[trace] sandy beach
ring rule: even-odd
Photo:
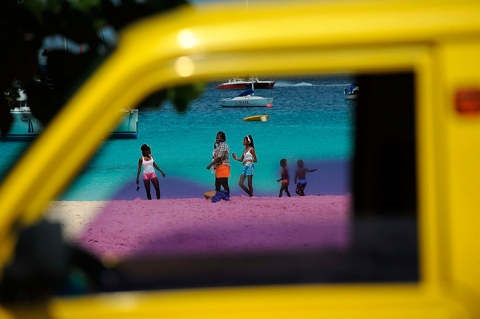
[[[148,201],[143,199],[104,201],[56,201],[51,203],[47,210],[47,219],[61,222],[64,226],[64,234],[66,239],[86,249],[99,257],[112,254],[122,259],[148,255],[177,256],[195,254],[207,254],[291,250],[345,249],[348,245],[348,237],[350,196],[345,196],[265,197],[255,197],[235,196],[229,201],[212,202],[202,198],[169,199]]]

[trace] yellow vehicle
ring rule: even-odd
[[[479,223],[478,202],[480,195],[480,34],[480,3],[476,1],[350,1],[291,3],[250,3],[247,13],[234,4],[185,8],[167,15],[149,18],[134,25],[122,34],[118,48],[75,95],[2,183],[0,190],[0,263],[5,269],[12,261],[19,230],[40,220],[47,204],[68,185],[102,143],[102,138],[118,123],[118,109],[131,108],[152,92],[169,86],[231,78],[255,70],[258,74],[281,77],[304,75],[352,74],[357,76],[360,92],[357,105],[355,155],[353,166],[353,230],[357,250],[336,265],[345,271],[338,282],[323,283],[312,280],[290,280],[292,273],[308,276],[316,269],[298,266],[303,261],[308,263],[318,257],[294,254],[281,255],[253,265],[267,268],[250,276],[241,271],[236,281],[208,283],[200,280],[174,262],[160,269],[154,263],[140,268],[141,262],[128,265],[149,275],[164,271],[163,280],[185,274],[170,289],[129,292],[107,292],[74,297],[51,296],[38,304],[2,305],[1,317],[102,318],[464,318],[480,318],[480,280],[478,228]],[[207,274],[193,266],[221,262],[228,279],[235,278],[235,265],[242,257],[234,256],[227,260],[190,260],[191,269],[197,277]],[[397,174],[394,194],[383,191],[389,184],[384,174]],[[273,269],[281,269],[282,275],[261,280]],[[381,170],[371,163],[391,164],[394,169]],[[361,180],[368,180],[364,187],[357,183]],[[388,274],[383,280],[377,273]],[[403,160],[395,157],[399,150]]]

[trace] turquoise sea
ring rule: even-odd
[[[291,176],[290,193],[295,197],[293,178],[297,159],[303,159],[307,168],[319,168],[316,172],[307,174],[308,183],[305,193],[309,195],[337,195],[350,193],[350,164],[353,154],[353,136],[354,102],[343,99],[343,91],[353,80],[348,76],[278,79],[267,78],[276,81],[274,90],[256,90],[256,96],[273,96],[273,106],[269,108],[222,108],[218,100],[222,97],[233,97],[241,92],[233,90],[219,90],[214,87],[219,83],[210,83],[204,94],[192,104],[186,114],[178,114],[168,102],[160,108],[144,109],[139,110],[139,128],[138,139],[126,140],[107,140],[87,167],[85,167],[73,184],[59,199],[82,201],[146,198],[143,186],[137,193],[135,180],[141,144],[148,143],[157,163],[166,173],[166,178],[160,178],[162,198],[202,197],[202,192],[214,189],[214,175],[205,167],[210,163],[215,136],[218,131],[225,131],[230,151],[241,155],[243,137],[249,133],[253,136],[258,159],[255,165],[254,192],[255,196],[277,196],[280,185],[276,181],[279,177],[279,161],[283,158],[287,159]],[[11,163],[15,161],[29,142],[0,141],[0,176],[7,174]],[[232,176],[229,181],[232,196],[245,195],[237,185],[241,170],[241,163],[232,161]],[[244,122],[242,118],[258,114],[269,114],[269,120],[265,122]]]

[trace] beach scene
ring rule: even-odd
[[[347,249],[350,208],[350,166],[353,155],[355,101],[345,99],[343,91],[353,83],[353,78],[346,76],[312,77],[267,79],[276,81],[273,89],[255,90],[255,95],[274,98],[269,107],[221,107],[220,99],[238,96],[239,90],[220,90],[215,88],[220,82],[208,83],[204,94],[192,103],[186,113],[180,114],[168,103],[160,107],[139,109],[138,139],[107,139],[97,153],[65,192],[51,203],[46,212],[47,219],[63,222],[65,238],[98,256],[113,255],[119,258],[132,258],[149,255],[173,256],[193,254],[214,254],[292,250]],[[231,157],[230,200],[215,202],[205,198],[203,193],[214,190],[215,176],[207,167],[212,161],[213,145],[218,131],[224,132],[231,153],[242,154],[244,136],[253,136],[257,158],[253,180],[254,196],[250,198],[238,184],[243,165]],[[136,177],[141,144],[148,144],[157,165],[166,173],[164,178],[157,172],[160,183],[161,199],[156,201],[152,185],[153,200],[148,201],[142,181],[137,191]],[[9,168],[29,142],[0,141],[0,149],[4,156],[0,159],[1,175],[7,174]],[[318,170],[306,174],[305,197],[295,194],[294,179],[297,161],[302,159],[306,168]],[[280,159],[286,159],[290,176],[290,197],[279,198]],[[244,121],[244,117],[269,115],[258,121]]]

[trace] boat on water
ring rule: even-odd
[[[253,85],[254,89],[273,89],[276,81],[260,80],[256,77],[251,77],[247,79],[243,78],[237,78],[239,77],[230,79],[226,82],[222,83],[215,88],[220,89],[243,90],[249,89]]]
[[[10,110],[13,120],[11,127],[5,138],[9,140],[31,140],[40,134],[44,129],[44,127],[40,121],[34,117],[27,103],[27,98],[24,90],[19,89],[18,92],[19,96],[16,99],[18,103],[14,108]],[[138,132],[138,109],[132,109],[130,110],[123,110],[121,111],[123,115],[118,125],[111,133],[110,138],[129,139],[136,139]]]
[[[248,89],[237,96],[233,98],[224,98],[220,100],[221,106],[224,107],[270,107],[273,101],[273,97],[263,97],[254,95],[254,89]]]
[[[10,110],[13,120],[12,124],[6,138],[10,139],[21,140],[27,140],[33,138],[43,131],[44,128],[40,121],[39,121],[31,114],[29,106],[20,106]]]
[[[350,100],[357,99],[358,97],[359,92],[359,88],[357,85],[353,85],[353,83],[349,88],[345,88],[344,91],[344,95],[345,99]]]
[[[12,126],[5,137],[10,140],[29,140],[39,135],[44,129],[42,123],[33,116],[28,106],[24,106],[15,108],[10,111],[13,118]],[[123,116],[119,124],[111,133],[110,138],[123,139],[136,139],[138,132],[138,109],[134,109],[130,110],[122,110]]]
[[[122,117],[119,123],[115,129],[110,133],[110,138],[121,139],[136,139],[138,134],[138,109],[125,109],[120,111],[122,113]]]
[[[243,121],[259,121],[264,122],[268,121],[269,117],[269,115],[268,114],[264,114],[262,115],[255,115],[247,117],[244,118]]]

